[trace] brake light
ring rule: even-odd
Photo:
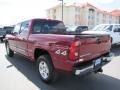
[[[78,41],[74,41],[71,45],[69,53],[69,59],[73,61],[77,60],[79,57],[79,50],[80,42]]]

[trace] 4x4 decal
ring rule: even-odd
[[[56,52],[55,50],[55,54],[66,56],[67,55],[67,51],[61,51],[59,48]]]

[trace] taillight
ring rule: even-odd
[[[80,42],[78,41],[74,41],[71,45],[69,53],[69,59],[73,61],[77,60],[79,57],[79,50]]]

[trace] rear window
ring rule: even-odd
[[[48,20],[35,20],[33,23],[33,27],[32,31],[33,29],[32,33],[35,34],[40,34],[38,33],[47,34],[63,34],[67,31],[66,30],[65,26],[62,21]]]

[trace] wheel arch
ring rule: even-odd
[[[5,40],[5,48],[6,46],[8,42],[9,41]]]
[[[34,53],[34,58],[36,61],[38,57],[42,55],[49,55],[52,60],[51,55],[47,50],[38,48],[35,48]]]

